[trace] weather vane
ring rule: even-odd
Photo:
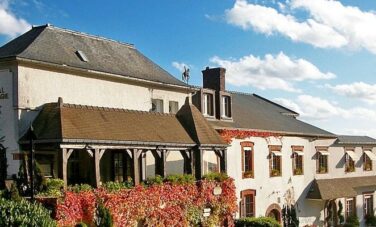
[[[184,67],[184,72],[182,74],[182,79],[187,85],[189,80],[190,77],[189,72],[190,74],[190,69],[185,66]]]

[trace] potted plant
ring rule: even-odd
[[[346,168],[346,172],[354,172],[355,171],[355,167],[353,166],[347,166]]]
[[[319,173],[326,173],[327,172],[327,168],[326,168],[322,166],[319,168]]]
[[[371,171],[372,169],[372,164],[370,163],[366,163],[365,166],[365,170],[367,171]]]
[[[251,170],[247,171],[246,170],[243,174],[243,177],[246,178],[252,178],[253,176],[253,171]]]
[[[294,174],[297,175],[302,175],[303,174],[303,170],[301,168],[297,168],[294,170]]]
[[[277,169],[272,169],[271,171],[271,175],[274,176],[279,176],[280,175],[280,171]]]

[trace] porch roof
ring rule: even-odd
[[[372,186],[376,188],[376,176],[366,176],[364,177],[354,177],[342,178],[324,179],[314,180],[311,185],[306,198],[309,199],[324,200],[328,200],[347,197],[354,197],[357,195],[356,188],[367,187],[372,187]]]
[[[195,115],[191,105],[185,104],[181,111],[179,111],[179,116],[172,114],[166,114],[129,110],[70,104],[63,103],[61,99],[58,103],[51,103],[45,104],[33,123],[34,132],[37,143],[65,142],[74,143],[107,144],[123,144],[142,145],[146,144],[159,146],[160,145],[169,145],[192,146],[198,145],[209,146],[227,146],[214,129],[205,127],[209,123],[200,121],[192,121],[196,116],[190,116]],[[28,141],[28,136],[26,133],[20,140],[21,143]],[[197,139],[197,134],[204,134],[202,141]]]

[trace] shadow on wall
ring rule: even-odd
[[[19,121],[18,119],[19,131],[19,137],[20,137],[26,133],[30,127],[31,124],[35,119],[43,107],[43,105],[38,107],[37,108],[32,110],[28,109],[22,109],[20,112]]]
[[[166,164],[166,173],[167,175],[176,174],[184,174],[184,160],[179,160],[175,161],[167,161]],[[146,166],[146,177],[154,177],[155,175],[155,165],[153,164],[151,164]]]
[[[325,205],[325,202],[321,200],[310,200],[306,199],[307,194],[313,182],[313,180],[303,191],[300,195],[300,196],[296,201],[296,205],[297,215],[301,226],[310,225],[324,226],[324,221],[320,219],[320,214]]]

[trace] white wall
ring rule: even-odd
[[[13,73],[9,69],[5,69],[0,71],[0,89],[4,89],[2,90],[9,95],[7,99],[0,99],[0,137],[5,135],[5,140],[3,144],[7,149],[7,159],[9,167],[8,168],[8,175],[10,176],[14,173],[18,172],[19,161],[13,159],[13,153],[18,153],[18,130],[17,113],[15,109],[14,103],[13,82],[15,79]]]
[[[366,176],[375,175],[376,163],[373,163],[373,171],[363,171],[362,158],[357,165],[355,173],[345,173],[345,167],[341,162],[344,156],[344,147],[333,147],[334,139],[316,140],[311,142],[308,138],[283,136],[285,137],[270,137],[266,138],[256,137],[252,137],[240,140],[234,139],[227,151],[228,173],[231,177],[235,178],[236,192],[240,203],[240,192],[244,190],[251,189],[256,190],[256,216],[265,216],[267,208],[272,204],[276,203],[282,208],[285,203],[285,195],[288,190],[294,190],[294,199],[297,205],[297,214],[302,224],[311,224],[322,225],[324,218],[324,214],[323,210],[325,203],[324,201],[315,201],[305,199],[307,193],[311,182],[315,179],[347,177]],[[241,147],[240,143],[244,141],[254,142],[254,178],[242,178],[242,162]],[[268,145],[282,145],[282,177],[269,177],[269,150]],[[329,146],[329,170],[328,174],[316,174],[316,146]],[[292,151],[291,146],[304,146],[304,175],[294,176],[292,171]],[[360,211],[362,208],[363,200],[358,198],[358,216],[363,215]],[[363,153],[361,147],[356,147],[355,152],[361,157]],[[362,198],[361,192],[359,192]]]

